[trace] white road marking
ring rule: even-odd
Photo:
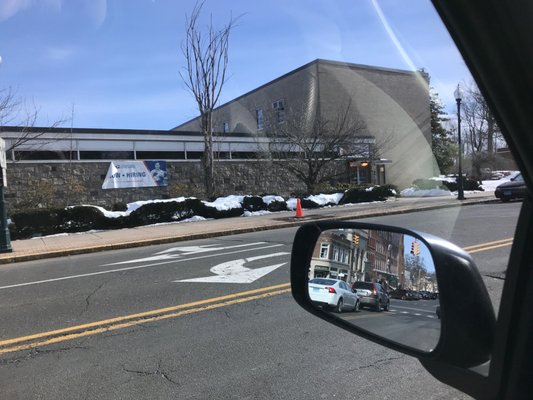
[[[251,283],[264,276],[287,263],[276,264],[254,269],[244,267],[245,263],[267,258],[289,255],[291,253],[285,252],[276,253],[241,259],[233,260],[216,265],[209,270],[216,275],[212,276],[181,280],[172,281],[174,282],[219,283]]]
[[[104,266],[119,265],[143,262],[157,261],[174,259],[200,253],[220,251],[237,248],[254,246],[259,245],[266,244],[266,242],[257,242],[251,243],[221,247],[212,247],[217,245],[191,246],[174,247],[157,253],[153,256],[149,257],[101,265]],[[179,254],[169,254],[167,253],[179,252]]]
[[[265,244],[268,242],[257,242],[253,243],[248,243],[237,245],[223,247],[217,246],[219,247],[213,247],[217,244],[198,246],[185,246],[175,247],[156,253],[157,254],[164,254],[172,252],[181,252],[187,255],[205,252],[220,250],[225,250],[235,248],[246,247]]]
[[[235,251],[222,253],[212,254],[188,258],[177,259],[144,265],[135,266],[109,270],[101,271],[90,273],[67,276],[49,279],[2,286],[0,286],[0,290],[21,287],[40,284],[87,277],[106,274],[126,271],[147,268],[166,264],[177,263],[207,258],[240,253],[249,251],[253,251],[277,247],[283,246],[283,244],[277,244],[251,249],[237,250]]]

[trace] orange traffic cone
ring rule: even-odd
[[[303,210],[302,210],[300,198],[297,198],[296,209],[296,218],[301,218],[305,215],[303,215]]]

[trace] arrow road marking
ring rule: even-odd
[[[214,283],[251,283],[264,276],[287,263],[287,262],[276,264],[254,269],[244,267],[245,263],[267,258],[288,255],[291,253],[285,252],[280,252],[271,254],[234,260],[215,265],[209,270],[216,275],[213,276],[173,281],[176,282],[191,282]]]
[[[8,289],[27,286],[53,282],[87,277],[112,273],[122,272],[153,267],[168,264],[175,264],[190,261],[239,253],[253,251],[282,246],[284,246],[281,244],[265,246],[259,248],[240,250],[215,254],[207,254],[189,258],[175,259],[168,261],[163,261],[156,263],[140,265],[108,270],[89,273],[66,276],[43,280],[0,286],[0,290]]]
[[[260,245],[266,244],[266,242],[256,242],[254,243],[250,243],[231,246],[219,247],[213,247],[217,245],[193,246],[188,246],[174,247],[154,254],[154,256],[113,263],[102,265],[104,266],[119,265],[143,262],[148,262],[170,260],[196,254],[217,251]],[[168,254],[173,252],[179,252],[179,254]]]

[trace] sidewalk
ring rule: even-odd
[[[296,227],[310,221],[324,219],[348,220],[448,207],[463,206],[497,201],[493,192],[466,193],[467,200],[460,202],[454,197],[414,198],[391,199],[385,202],[364,203],[310,210],[304,209],[304,217],[296,220],[294,211],[281,212],[251,217],[241,217],[185,223],[174,223],[145,226],[128,229],[65,234],[12,241],[13,253],[0,253],[0,264],[87,253],[152,245],[257,231]]]

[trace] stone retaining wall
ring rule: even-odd
[[[193,196],[204,199],[203,180],[203,171],[200,161],[167,162],[168,187],[120,189],[102,189],[102,184],[109,168],[110,161],[97,162],[21,163],[8,163],[7,176],[7,185],[5,195],[8,211],[23,208],[48,207],[84,204],[98,205],[111,209],[116,203],[128,203],[133,201],[184,196]],[[305,186],[281,169],[266,161],[217,161],[216,166],[217,191],[219,195],[240,194],[276,194],[287,196],[294,192],[301,192],[305,190]],[[346,164],[338,162],[337,167],[343,169]]]

